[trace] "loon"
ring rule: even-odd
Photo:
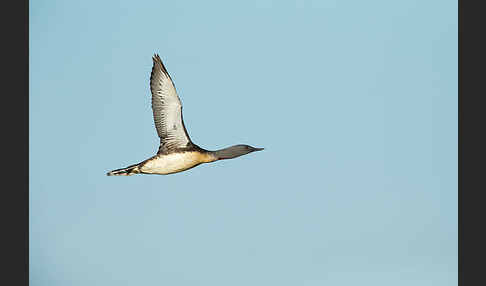
[[[154,120],[157,133],[160,138],[160,144],[157,154],[137,164],[131,165],[125,168],[108,171],[107,176],[128,176],[138,174],[156,174],[163,175],[176,173],[185,171],[204,163],[208,163],[220,160],[234,158],[264,149],[241,144],[214,151],[208,151],[198,146],[192,142],[185,128],[182,116],[182,105],[170,76],[167,71],[158,54],[154,54],[150,82],[152,98],[151,102]]]

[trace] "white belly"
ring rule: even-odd
[[[207,155],[196,152],[186,152],[182,153],[175,153],[167,155],[158,155],[153,157],[146,161],[143,165],[139,167],[140,173],[153,174],[161,174],[161,175],[174,173],[181,172],[196,166],[202,163],[215,161],[209,159]]]

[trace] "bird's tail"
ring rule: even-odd
[[[108,172],[107,175],[108,176],[128,176],[140,173],[139,168],[138,170],[138,165],[133,165],[128,167],[114,170]]]

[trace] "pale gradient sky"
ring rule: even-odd
[[[457,285],[458,232],[457,197],[457,86],[457,1],[384,1],[151,1],[35,0],[29,2],[29,125],[30,144],[29,265],[30,285],[118,285],[241,285],[412,286]],[[149,79],[153,53],[159,53],[173,79],[184,107],[184,121],[193,142],[206,149],[217,149],[241,143],[267,149],[232,160],[203,165],[179,174],[160,176],[105,177],[107,171],[137,163],[155,154],[159,146],[150,108]]]

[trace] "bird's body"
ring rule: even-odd
[[[109,176],[128,176],[141,173],[144,174],[156,174],[163,175],[181,172],[190,169],[203,163],[210,163],[218,160],[235,158],[256,151],[263,150],[263,148],[256,148],[246,145],[236,145],[223,149],[215,151],[209,151],[201,148],[193,143],[189,137],[182,118],[182,105],[176,92],[172,81],[159,56],[154,54],[153,61],[153,66],[150,81],[152,96],[152,107],[155,125],[158,134],[160,138],[160,143],[158,153],[154,156],[139,163],[124,168],[111,171],[106,174]]]
[[[177,173],[193,168],[202,163],[209,163],[218,160],[218,158],[214,156],[209,152],[193,151],[185,151],[181,152],[177,152],[163,155],[158,154],[138,164],[118,170],[112,171],[107,175],[131,175],[139,173],[148,174],[156,174],[163,175]]]

